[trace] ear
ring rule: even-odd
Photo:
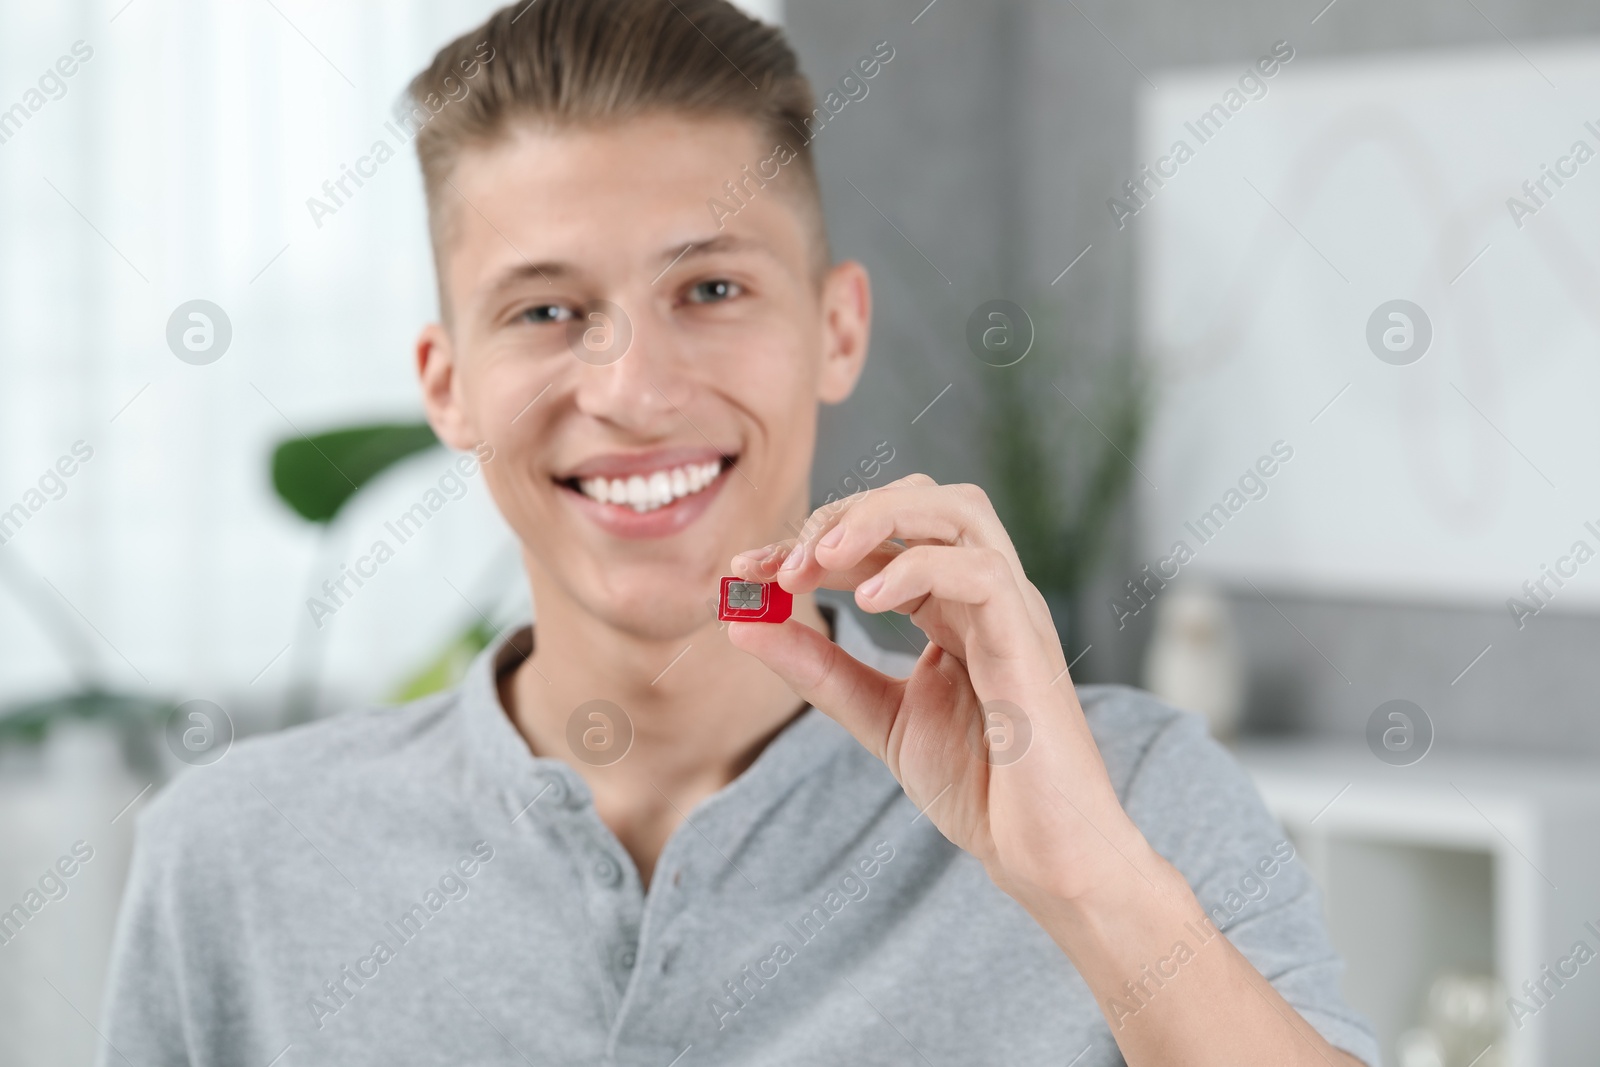
[[[864,367],[869,343],[871,316],[870,282],[866,269],[857,261],[844,261],[830,268],[823,281],[822,301],[824,353],[818,388],[819,399],[825,403],[839,403],[851,394]]]
[[[462,401],[461,376],[457,373],[456,356],[449,333],[440,323],[430,323],[421,331],[416,344],[416,360],[423,401],[429,423],[443,443],[458,450],[470,450],[480,442],[481,436],[476,433]]]

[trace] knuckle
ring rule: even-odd
[[[989,506],[989,497],[982,487],[974,483],[961,483],[953,487],[964,501],[970,505],[981,508]]]

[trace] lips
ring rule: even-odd
[[[666,536],[683,528],[705,511],[726,480],[725,474],[738,457],[707,448],[674,448],[596,457],[577,466],[554,480],[571,494],[572,503],[610,533],[630,539]]]

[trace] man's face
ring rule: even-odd
[[[865,274],[857,264],[841,264],[818,278],[813,226],[787,174],[747,194],[735,214],[710,210],[712,199],[734,208],[725,188],[774,154],[751,123],[662,115],[605,127],[554,130],[529,127],[461,156],[443,196],[450,220],[440,262],[451,325],[425,329],[417,350],[430,418],[453,447],[493,446],[484,474],[497,505],[521,541],[537,590],[558,590],[584,611],[623,631],[660,639],[681,635],[704,623],[728,558],[786,535],[805,517],[818,402],[839,402],[852,389],[865,355],[869,299]]]

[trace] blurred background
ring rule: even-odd
[[[827,413],[813,480],[818,503],[916,471],[986,486],[1053,610],[1077,682],[1142,684],[1205,716],[1250,769],[1325,891],[1331,933],[1350,964],[1345,989],[1402,1067],[1592,1064],[1600,1047],[1600,976],[1576,957],[1600,951],[1600,561],[1600,360],[1600,9],[1579,0],[1310,0],[995,0],[774,0],[748,9],[785,25],[830,113],[815,141],[836,255],[863,260],[877,287],[873,356],[858,394]],[[0,7],[0,778],[0,910],[0,972],[0,1064],[87,1064],[134,816],[165,781],[224,757],[232,738],[445,686],[494,633],[531,613],[511,538],[472,476],[355,596],[314,622],[305,603],[392,519],[442,483],[454,460],[421,427],[409,345],[436,307],[415,159],[392,124],[401,88],[443,42],[483,20],[493,3],[115,0]],[[382,138],[398,151],[337,204],[323,191]],[[869,82],[840,83],[882,41],[894,55]],[[911,627],[876,623],[883,644],[915,644]]]

